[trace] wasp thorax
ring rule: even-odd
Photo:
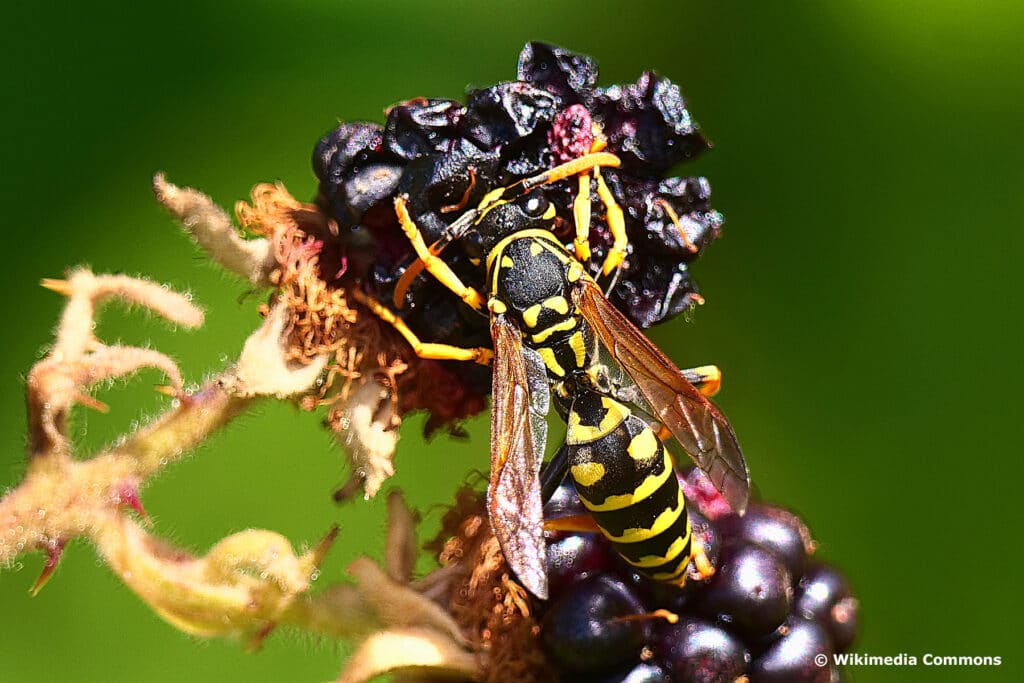
[[[526,331],[540,329],[569,313],[570,309],[569,295],[570,289],[565,256],[558,253],[561,249],[547,240],[542,240],[531,237],[516,237],[500,245],[490,254],[490,279],[495,283],[495,292],[521,319]]]

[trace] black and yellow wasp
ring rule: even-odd
[[[396,213],[424,268],[476,310],[490,315],[493,349],[470,349],[421,341],[390,309],[365,296],[364,303],[398,329],[421,357],[493,363],[490,478],[487,503],[492,526],[512,570],[534,595],[546,599],[547,587],[540,470],[545,450],[547,413],[552,402],[567,424],[565,451],[569,473],[586,508],[620,555],[639,571],[655,579],[680,584],[685,581],[691,560],[702,575],[711,571],[706,557],[692,537],[686,502],[663,438],[674,436],[737,512],[745,509],[749,488],[747,469],[733,430],[723,415],[691,381],[713,394],[720,377],[713,366],[683,373],[607,300],[600,286],[580,261],[586,259],[591,175],[603,204],[614,241],[602,267],[601,277],[611,277],[625,256],[627,244],[622,212],[600,175],[600,166],[618,166],[617,156],[594,152],[523,181],[487,194],[477,207],[461,215],[435,244],[428,246],[406,210],[404,197],[396,199]],[[439,255],[446,246],[474,231],[480,240],[486,265],[487,297],[463,283]],[[582,189],[575,203],[576,235],[574,256],[552,233],[555,210],[538,187],[577,175]]]

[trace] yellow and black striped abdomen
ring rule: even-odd
[[[671,456],[646,421],[633,414],[628,407],[609,397],[593,391],[584,390],[577,393],[569,414],[567,440],[570,471],[581,499],[618,553],[639,571],[656,580],[674,582],[684,578],[691,556],[690,526],[683,492],[676,477]]]

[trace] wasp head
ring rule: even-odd
[[[480,237],[480,244],[485,253],[489,253],[500,241],[512,235],[526,230],[537,229],[550,230],[555,216],[555,208],[539,189],[509,198],[500,197],[488,204],[486,199],[480,210],[481,215],[476,222],[476,232]],[[506,196],[510,193],[506,190]]]

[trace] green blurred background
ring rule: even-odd
[[[314,143],[340,119],[380,120],[387,104],[418,95],[460,97],[466,87],[514,78],[517,53],[526,40],[547,39],[598,58],[604,84],[630,80],[652,67],[678,81],[716,149],[684,171],[709,176],[727,233],[695,269],[708,302],[689,325],[674,321],[651,334],[680,364],[718,363],[727,378],[719,400],[743,441],[754,480],[765,497],[793,507],[811,523],[823,557],[845,569],[862,603],[861,653],[1003,656],[1001,669],[854,669],[850,680],[1021,680],[1020,645],[1013,628],[1021,613],[1020,485],[1021,285],[1016,272],[1022,241],[1023,12],[1015,2],[693,2],[639,3],[183,2],[160,4],[92,2],[61,10],[22,3],[4,10],[1,219],[10,259],[0,273],[8,307],[0,331],[0,486],[14,485],[23,471],[23,376],[48,342],[63,300],[36,284],[74,264],[141,274],[192,291],[209,313],[200,332],[176,332],[139,314],[112,309],[100,325],[103,338],[150,345],[175,355],[192,381],[221,368],[258,320],[245,286],[208,265],[150,196],[150,177],[158,168],[229,207],[257,182],[280,179],[302,199],[316,192],[308,160]],[[259,654],[246,654],[237,643],[192,640],[163,623],[113,578],[84,543],[72,544],[54,580],[33,600],[26,595],[43,562],[37,553],[0,577],[0,681],[321,681],[336,676],[342,649],[306,636],[276,632]],[[189,459],[169,469],[143,493],[157,531],[198,550],[247,525],[277,529],[297,543],[316,540],[333,522],[341,525],[340,543],[327,562],[324,579],[339,579],[352,556],[381,553],[383,499],[336,508],[329,494],[343,479],[341,457],[312,415],[267,403]],[[421,419],[410,419],[404,427],[395,482],[435,529],[441,505],[472,468],[487,468],[486,419],[473,422],[469,441],[421,441]],[[114,410],[76,422],[86,448],[97,448],[161,405],[155,373],[100,394]]]

